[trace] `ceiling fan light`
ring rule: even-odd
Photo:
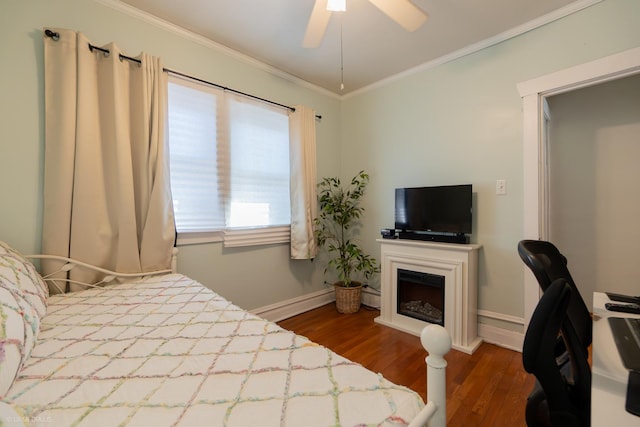
[[[338,12],[342,12],[346,11],[346,0],[328,0],[327,3],[327,10],[332,11]]]

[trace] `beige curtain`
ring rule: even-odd
[[[171,252],[175,237],[175,230],[168,169],[168,152],[165,146],[166,78],[160,60],[143,53],[138,58],[141,63],[121,58],[121,51],[113,43],[103,47],[109,54],[89,48],[90,42],[83,34],[56,28],[59,38],[45,37],[45,112],[46,116],[44,192],[43,253],[70,257],[118,272],[133,273],[170,268]],[[80,272],[72,280],[95,281],[94,273]],[[43,263],[44,274],[54,271],[60,266]]]
[[[295,105],[295,111],[290,114],[290,142],[291,146],[290,157],[291,201],[291,259],[313,259],[317,254],[317,248],[313,233],[313,220],[317,217],[316,164],[316,144],[315,111],[306,106]]]

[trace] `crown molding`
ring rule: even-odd
[[[503,32],[497,35],[486,39],[419,65],[344,95],[341,99],[346,99],[387,85],[407,77],[436,67],[474,53],[516,37],[538,28],[566,17],[601,2],[605,0],[578,0],[552,12],[526,23]]]
[[[226,55],[251,66],[326,96],[339,100],[342,96],[286,72],[226,46],[174,24],[122,2],[119,0],[92,0],[98,3],[144,22],[150,24],[193,42]]]
[[[422,72],[453,61],[516,37],[568,16],[599,3],[605,0],[578,0],[529,22],[506,31],[443,56],[434,59],[366,86],[344,95],[336,93],[302,79],[247,55],[239,52],[219,43],[124,3],[119,0],[93,0],[99,3],[140,20],[173,33],[181,37],[221,53],[252,66],[323,95],[336,99],[343,100],[383,87],[409,76]]]

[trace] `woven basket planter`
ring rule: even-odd
[[[361,283],[356,286],[347,287],[341,286],[341,282],[339,282],[334,285],[336,300],[336,307],[338,312],[344,314],[350,314],[355,313],[359,310],[361,303],[361,295],[362,287]]]

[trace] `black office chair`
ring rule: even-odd
[[[554,281],[547,287],[534,312],[526,333],[523,348],[523,365],[526,371],[536,376],[537,384],[527,401],[526,412],[527,426],[578,427],[586,427],[590,425],[590,403],[591,373],[586,352],[573,330],[564,331],[562,326],[567,316],[567,312],[573,292],[569,283],[565,279],[561,278]],[[569,362],[559,366],[555,353],[556,341],[560,333],[565,343]]]
[[[537,240],[523,240],[518,243],[518,251],[519,255],[526,265],[530,268],[544,293],[552,282],[560,278],[565,279],[570,286],[572,291],[567,313],[568,321],[566,328],[572,328],[585,350],[592,344],[592,319],[589,311],[577,288],[575,283],[568,269],[566,257],[561,254],[555,245],[547,241]]]

